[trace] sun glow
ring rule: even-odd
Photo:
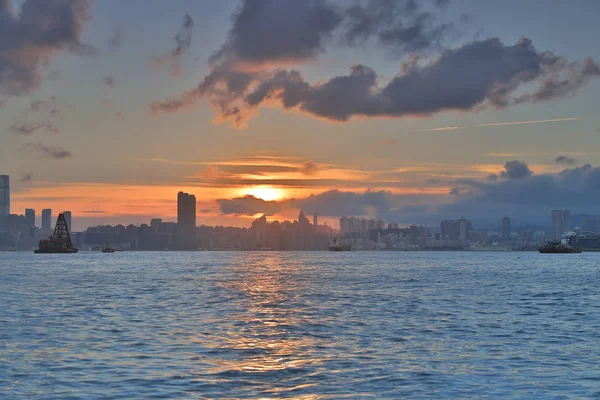
[[[266,186],[257,186],[243,190],[243,195],[251,195],[255,197],[267,201],[271,201],[283,199],[284,195],[283,190],[277,188]]]

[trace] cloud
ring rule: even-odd
[[[343,17],[335,8],[323,0],[264,0],[260,1],[244,0],[233,16],[233,25],[229,32],[226,42],[211,59],[211,64],[232,63],[247,65],[283,64],[313,59],[324,50],[324,42],[342,22]]]
[[[429,12],[419,7],[423,2],[418,3],[412,0],[401,1],[393,0],[389,1],[371,0],[350,6],[345,12],[344,31],[342,35],[344,42],[349,45],[365,44],[372,38],[376,38],[379,45],[389,48],[398,55],[420,52],[433,48],[440,48],[442,40],[454,30],[452,24],[435,24],[435,12]],[[435,11],[439,8],[443,8],[447,2],[443,1],[432,1]]]
[[[165,55],[154,57],[152,61],[155,66],[167,65],[169,67],[171,75],[178,78],[181,74],[181,58],[187,51],[191,45],[193,32],[194,22],[190,14],[185,13],[183,23],[179,31],[174,38],[176,43],[175,48]]]
[[[312,161],[306,161],[300,165],[300,173],[303,175],[315,175],[317,174],[319,170],[319,166],[315,163]]]
[[[46,146],[38,142],[39,143],[26,143],[24,146],[27,148],[35,150],[41,153],[42,156],[44,157],[56,159],[62,159],[72,157],[72,153],[59,146]]]
[[[547,123],[556,122],[573,121],[581,119],[579,118],[562,118],[558,119],[537,120],[523,121],[509,122],[491,123],[476,125],[479,127],[487,127],[502,126],[517,125],[528,124]]]
[[[108,41],[109,46],[116,49],[122,47],[124,39],[125,39],[125,32],[119,28],[115,28],[114,32],[113,33],[110,37]]]
[[[504,166],[505,170],[500,173],[500,177],[512,180],[521,180],[532,176],[532,172],[529,168],[527,164],[522,161],[515,160],[506,162]]]
[[[218,180],[226,174],[223,170],[216,166],[207,166],[197,173],[197,177],[207,182],[214,182]]]
[[[424,129],[420,131],[439,131],[456,130],[460,130],[465,128],[461,126],[448,126],[446,127],[434,128],[428,129]]]
[[[35,123],[17,123],[13,124],[10,128],[13,133],[19,135],[28,135],[33,133],[41,129],[44,129],[51,132],[56,133],[61,132],[54,124],[47,122],[37,122]]]
[[[452,195],[459,195],[460,193],[460,189],[458,188],[451,188],[450,192],[448,192]]]
[[[51,59],[61,52],[66,51],[79,54],[85,46],[80,43],[81,32],[84,23],[88,18],[89,5],[87,0],[25,0],[17,16],[10,0],[0,0],[0,93],[11,95],[17,95],[26,94],[39,87],[42,79],[42,72],[49,63]]]
[[[554,96],[531,96],[527,101],[533,102],[550,100],[572,92],[587,82],[594,75],[593,61],[587,60],[582,63],[571,62],[550,52],[539,52],[528,38],[522,38],[513,45],[507,45],[495,38],[468,43],[459,48],[444,50],[438,58],[426,64],[414,59],[402,64],[401,72],[384,85],[379,84],[377,72],[366,65],[353,65],[348,75],[335,77],[323,82],[311,84],[296,70],[262,68],[257,70],[241,69],[237,58],[223,59],[221,64],[214,65],[212,71],[193,89],[185,92],[179,97],[153,102],[151,111],[172,113],[192,106],[205,97],[218,112],[216,122],[231,121],[235,127],[243,128],[262,105],[277,106],[331,121],[343,122],[355,117],[386,117],[429,116],[439,112],[454,110],[467,111],[484,107],[501,108],[524,102],[523,90],[531,85],[541,85],[550,77],[562,73],[587,75],[580,85],[573,85],[571,91],[557,91]],[[276,54],[267,53],[261,60],[279,60]],[[289,60],[290,55],[284,51],[281,56]],[[311,51],[321,48],[312,46]],[[419,96],[410,95],[419,92]],[[299,56],[306,56],[300,51]]]
[[[25,183],[29,182],[33,180],[33,174],[28,172],[29,173],[24,173],[21,177],[19,181],[21,183]]]
[[[252,215],[262,213],[269,215],[273,215],[281,210],[281,203],[274,201],[266,201],[247,194],[246,196],[232,199],[221,199],[217,200],[221,211],[223,214],[246,215]]]
[[[102,83],[107,86],[111,88],[114,86],[114,82],[115,80],[114,76],[104,76],[102,79]]]
[[[106,211],[100,210],[84,210],[80,212],[82,213],[91,214],[102,214],[106,213]]]
[[[562,155],[555,158],[555,162],[558,164],[567,165],[571,165],[576,163],[577,161],[576,159],[568,156],[567,156]]]

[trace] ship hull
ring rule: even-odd
[[[343,245],[341,246],[329,246],[329,250],[338,252],[341,251],[351,251],[351,245]]]
[[[569,254],[582,253],[582,249],[571,248],[573,249],[539,249],[539,253],[546,254]]]
[[[34,250],[34,253],[39,254],[70,254],[77,253],[78,249],[77,248],[67,249],[45,249],[42,248]]]

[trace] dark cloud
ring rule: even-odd
[[[458,188],[451,188],[449,194],[454,195],[459,195],[460,193],[460,189]]]
[[[102,79],[102,83],[107,86],[111,88],[115,85],[114,84],[115,78],[112,76],[104,76]]]
[[[223,214],[248,215],[252,215],[262,213],[269,215],[273,215],[281,210],[281,203],[274,201],[266,201],[247,194],[246,196],[232,199],[221,199],[217,201]]]
[[[574,158],[562,155],[555,158],[555,162],[558,164],[567,165],[572,165],[576,163],[578,161]]]
[[[289,200],[290,204],[310,214],[314,214],[332,216],[345,216],[375,214],[383,213],[389,211],[390,206],[388,197],[389,193],[385,191],[373,191],[369,190],[363,193],[349,192],[344,192],[337,190],[330,190],[317,195],[312,195],[303,199],[293,200]]]
[[[301,73],[295,70],[235,70],[227,62],[216,66],[197,87],[179,97],[152,104],[152,111],[175,112],[193,105],[203,98],[207,98],[219,113],[217,121],[231,120],[235,127],[244,127],[247,121],[262,104],[278,105],[285,109],[292,109],[327,120],[346,121],[355,116],[370,117],[382,117],[427,116],[441,111],[456,110],[466,111],[487,106],[500,108],[525,101],[523,95],[513,96],[517,91],[530,84],[541,84],[551,77],[566,73],[572,75],[583,74],[589,78],[570,80],[583,83],[571,86],[574,91],[593,76],[595,63],[588,59],[584,63],[570,62],[550,52],[538,52],[529,39],[523,38],[513,45],[505,45],[498,39],[490,39],[469,43],[457,49],[445,50],[438,59],[422,66],[418,60],[412,60],[403,64],[401,73],[383,86],[379,85],[377,72],[365,65],[353,65],[349,75],[335,77],[322,83],[312,84],[305,81]],[[527,101],[533,102],[551,99],[555,97],[530,96]],[[566,91],[556,91],[555,96],[562,96]]]
[[[125,38],[125,32],[119,28],[115,28],[115,29],[113,33],[110,37],[108,41],[109,46],[116,49],[121,48],[123,44],[123,42]]]
[[[304,175],[315,175],[317,174],[319,170],[319,166],[315,163],[312,161],[308,161],[303,163],[302,163],[300,167],[300,173]]]
[[[31,173],[24,173],[21,177],[19,181],[21,183],[26,183],[32,181],[33,177],[33,174]]]
[[[513,160],[506,162],[504,166],[506,169],[499,174],[503,178],[514,180],[519,180],[527,178],[532,176],[532,172],[524,161]]]
[[[0,92],[11,95],[19,95],[28,93],[37,88],[42,80],[42,71],[56,54],[62,51],[80,53],[87,47],[79,42],[83,24],[88,18],[88,10],[89,6],[87,0],[25,0],[17,16],[10,0],[0,0]]]
[[[26,143],[24,146],[27,148],[38,151],[43,157],[51,158],[56,159],[62,159],[72,157],[72,153],[59,146],[46,146],[38,142],[39,143]]]
[[[181,58],[187,51],[191,45],[193,32],[194,23],[193,18],[188,14],[184,15],[183,23],[179,31],[174,38],[176,44],[174,49],[164,55],[153,58],[153,64],[157,66],[166,65],[169,67],[172,76],[177,77],[181,75]]]
[[[340,12],[323,0],[244,0],[233,16],[233,25],[230,31],[226,42],[211,59],[211,63],[216,64],[224,62],[229,63],[252,64],[261,65],[271,63],[286,63],[314,58],[323,50],[325,41],[344,19]]]
[[[19,135],[28,135],[33,133],[41,129],[46,130],[50,132],[57,133],[61,131],[53,124],[48,122],[37,122],[35,123],[17,123],[13,124],[10,128],[13,133]]]
[[[379,44],[386,47],[399,55],[427,50],[431,48],[441,48],[441,42],[453,29],[452,24],[435,24],[435,12],[425,11],[421,6],[424,2],[418,3],[414,0],[370,0],[349,7],[346,11],[345,29],[342,35],[343,39],[348,45],[365,44],[374,36]],[[436,9],[446,6],[446,2],[435,1],[431,2]]]
[[[487,176],[487,179],[491,181],[497,181],[498,179],[498,175],[496,174],[491,174]]]
[[[369,190],[363,193],[349,192],[344,192],[337,190],[330,190],[317,195],[312,195],[306,198],[285,200],[280,202],[274,201],[266,201],[249,195],[238,198],[217,200],[222,214],[252,215],[262,213],[272,215],[286,208],[299,208],[309,214],[314,214],[332,216],[373,215],[389,211],[390,207],[388,197],[390,193],[383,191],[373,191]]]

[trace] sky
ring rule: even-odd
[[[500,225],[501,216],[510,215],[516,223],[549,224],[551,209],[564,208],[576,212],[600,214],[600,118],[598,114],[600,86],[599,2],[591,0],[507,1],[443,0],[227,0],[216,2],[188,0],[101,0],[0,0],[0,174],[11,175],[11,212],[21,214],[25,208],[47,209],[72,211],[75,231],[96,224],[147,223],[151,217],[175,221],[177,191],[196,194],[198,224],[245,226],[263,212],[271,219],[295,219],[300,209],[335,227],[340,216],[350,215],[383,218],[390,222],[437,225],[441,219],[466,217],[481,225]]]

